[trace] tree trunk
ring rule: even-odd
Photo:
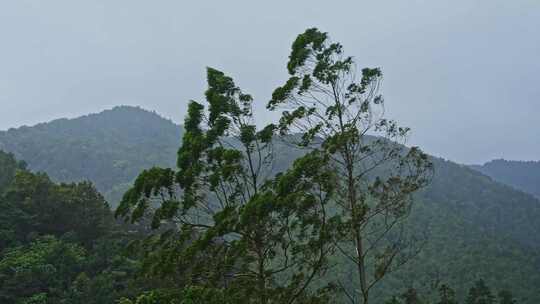
[[[354,236],[354,240],[356,252],[358,277],[359,277],[361,298],[363,299],[363,304],[368,304],[369,300],[369,293],[367,283],[365,262],[362,236],[358,222],[357,205],[357,192],[354,174],[354,165],[352,159],[349,154],[347,149],[346,157],[347,161],[348,197],[352,215],[352,227]]]

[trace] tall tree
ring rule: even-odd
[[[480,279],[480,280],[476,281],[473,286],[469,290],[469,292],[466,300],[466,304],[495,304],[495,297],[492,293],[489,287],[485,284],[484,280]]]
[[[25,216],[20,210],[13,206],[13,203],[7,201],[4,197],[5,192],[13,182],[18,171],[25,170],[26,165],[22,162],[18,162],[12,154],[4,152],[0,150],[0,210],[3,210],[0,213],[0,253],[7,247],[11,246],[17,242],[18,227],[17,226],[18,222],[22,220]]]
[[[293,43],[287,66],[290,77],[285,84],[274,91],[267,107],[271,110],[283,109],[278,129],[282,135],[301,134],[287,137],[295,145],[316,150],[330,159],[326,169],[338,175],[337,194],[335,200],[335,206],[342,219],[341,238],[337,243],[344,256],[355,265],[359,281],[358,292],[348,292],[350,299],[368,304],[370,290],[387,274],[402,264],[415,254],[411,240],[401,228],[412,202],[411,194],[426,185],[430,179],[432,166],[427,156],[417,147],[407,148],[399,144],[405,141],[409,128],[399,127],[397,122],[384,118],[384,100],[378,92],[382,75],[381,70],[366,68],[358,72],[352,57],[344,56],[341,44],[330,42],[327,34],[313,28],[299,35]]]
[[[26,169],[26,165],[24,162],[20,162],[16,160],[13,154],[9,153],[5,153],[4,151],[0,150],[0,196],[6,189],[10,185],[14,178],[17,171]]]
[[[422,301],[421,301],[417,291],[413,288],[408,288],[407,291],[402,294],[401,297],[404,300],[405,304],[422,304]]]
[[[454,290],[447,285],[445,284],[444,284],[439,287],[439,302],[436,303],[439,304],[458,304],[456,299],[455,298],[455,294]]]
[[[517,302],[512,294],[513,293],[507,290],[503,290],[498,293],[499,302],[497,303],[502,304],[516,304]]]
[[[78,240],[88,247],[98,238],[104,235],[111,226],[112,222],[112,216],[108,205],[91,183],[86,182],[67,184],[54,184],[46,174],[40,173],[35,174],[31,172],[22,170],[17,172],[11,183],[4,194],[4,204],[12,216],[8,219],[12,227],[16,227],[16,239],[23,241],[32,234],[61,236],[69,232],[75,233]]]
[[[130,190],[125,194],[116,214],[130,217],[132,221],[140,220],[145,214],[152,213],[153,227],[158,228],[165,222],[172,224],[173,229],[162,235],[153,242],[147,261],[150,271],[171,274],[171,269],[182,269],[186,284],[224,290],[229,299],[234,298],[240,303],[316,303],[323,300],[326,289],[309,288],[310,284],[325,271],[327,254],[332,250],[329,217],[325,208],[332,196],[335,183],[332,174],[320,168],[328,160],[327,156],[315,151],[296,161],[290,169],[274,176],[272,141],[276,127],[272,124],[257,131],[254,119],[251,96],[242,92],[229,76],[209,67],[207,71],[208,88],[206,95],[208,111],[198,102],[190,101],[181,148],[178,152],[177,170],[166,168],[152,168],[141,173]],[[153,251],[157,243],[160,250]]]

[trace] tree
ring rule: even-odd
[[[439,287],[439,302],[436,304],[458,304],[456,299],[455,298],[455,294],[454,290],[447,285],[445,284],[444,284]]]
[[[341,238],[336,243],[345,257],[355,265],[359,282],[358,293],[349,292],[350,297],[367,304],[370,290],[387,274],[403,264],[417,252],[416,246],[410,246],[415,242],[400,229],[412,203],[411,195],[429,182],[433,165],[418,147],[407,148],[399,144],[405,141],[409,128],[399,127],[397,123],[384,117],[384,100],[378,93],[382,75],[379,69],[362,68],[359,79],[353,57],[344,57],[341,44],[330,42],[327,34],[313,28],[299,35],[293,43],[287,66],[290,77],[285,84],[274,91],[267,107],[271,110],[283,109],[278,129],[282,135],[288,135],[287,139],[296,146],[315,150],[331,160],[323,165],[327,170],[338,174],[335,206],[341,218]]]
[[[495,296],[492,294],[490,289],[481,278],[480,280],[476,281],[473,286],[469,290],[469,292],[466,300],[466,304],[495,304]]]
[[[156,230],[167,224],[170,230],[146,241],[142,248],[147,248],[146,262],[148,273],[171,275],[182,278],[185,286],[203,287],[210,290],[223,289],[227,299],[238,299],[238,303],[315,303],[326,300],[325,295],[331,288],[308,288],[326,270],[328,254],[332,251],[331,232],[331,218],[327,213],[326,206],[333,195],[335,181],[333,175],[320,166],[328,161],[327,156],[316,151],[297,160],[290,169],[278,174],[272,170],[273,160],[272,140],[276,130],[273,124],[257,130],[252,111],[252,97],[239,89],[230,77],[212,68],[207,69],[208,89],[205,94],[208,105],[208,111],[198,102],[190,101],[181,147],[178,151],[177,170],[166,168],[153,168],[142,172],[131,189],[126,192],[116,212],[116,216],[127,216],[133,222],[138,221],[148,214],[153,215],[152,225]]]
[[[413,287],[409,288],[401,295],[401,297],[405,302],[405,304],[421,304],[422,302],[419,297],[418,293]]]
[[[497,303],[502,304],[516,304],[517,302],[514,298],[513,293],[507,290],[503,290],[498,293],[499,302]]]
[[[75,304],[112,303],[124,296],[130,296],[166,282],[158,280],[145,280],[134,275],[140,267],[138,262],[121,255],[123,248],[130,239],[139,237],[139,233],[133,234],[131,227],[124,227],[113,223],[110,209],[101,196],[90,183],[55,184],[44,174],[35,174],[25,170],[24,166],[11,155],[0,152],[0,180],[4,181],[0,198],[0,280],[0,303],[46,303]]]
[[[385,304],[401,304],[401,302],[398,298],[397,296],[393,296],[392,298],[385,302]]]
[[[18,162],[15,158],[12,153],[6,153],[0,150],[0,196],[11,183],[17,171],[26,169],[26,164],[23,162]]]
[[[12,183],[18,171],[25,170],[26,166],[23,162],[18,162],[12,154],[6,153],[0,150],[0,210],[3,210],[0,214],[0,253],[6,248],[16,244],[17,240],[17,231],[16,222],[25,216],[11,206],[4,198],[4,193],[6,190]]]
[[[16,233],[13,237],[20,242],[25,242],[32,234],[61,236],[67,233],[74,233],[76,238],[89,248],[95,240],[106,233],[111,228],[112,220],[111,212],[107,204],[91,183],[86,182],[67,184],[54,184],[46,174],[40,173],[35,174],[31,172],[20,170],[15,175],[11,183],[5,192],[4,199],[1,203],[10,216],[5,219],[9,226],[14,227]],[[0,216],[1,222],[4,217]]]

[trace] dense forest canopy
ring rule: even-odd
[[[0,151],[0,180],[4,181],[0,194],[0,294],[0,302],[8,304],[31,303],[113,303],[122,296],[144,291],[133,275],[138,267],[136,262],[121,255],[121,249],[131,237],[127,230],[115,223],[108,205],[90,182],[62,184],[53,183],[46,174],[29,172],[12,155]]]

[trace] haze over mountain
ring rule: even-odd
[[[0,130],[62,117],[74,117],[119,104],[131,104],[153,109],[181,123],[189,99],[201,99],[205,87],[204,68],[209,66],[228,71],[256,98],[255,109],[261,115],[272,90],[286,79],[285,63],[291,43],[296,34],[308,27],[317,26],[345,45],[345,51],[356,58],[361,67],[381,67],[384,74],[383,91],[390,116],[414,130],[411,141],[437,155],[463,163],[475,164],[494,158],[533,160],[540,155],[540,141],[535,140],[537,117],[540,111],[538,78],[540,43],[537,32],[540,27],[540,7],[537,0],[506,1],[502,0],[480,1],[463,0],[443,1],[349,1],[339,4],[322,0],[257,2],[249,1],[163,1],[158,5],[142,0],[118,1],[101,0],[87,1],[3,1],[0,10],[0,35],[3,39],[0,51],[0,106]],[[266,124],[276,116],[258,115]]]
[[[536,196],[536,197],[540,198],[540,161],[511,161],[502,159],[498,159],[486,163],[482,165],[473,165],[472,168],[481,172],[486,175],[491,177],[495,180]]]
[[[381,294],[403,287],[405,283],[427,291],[430,285],[441,277],[461,292],[475,279],[483,277],[495,288],[511,288],[517,293],[540,302],[540,294],[536,287],[540,285],[540,220],[540,202],[535,197],[502,184],[466,166],[433,157],[436,173],[431,185],[417,196],[417,203],[411,215],[411,230],[428,236],[429,241],[420,258],[388,279],[377,292]],[[74,119],[61,119],[47,123],[0,132],[0,150],[11,152],[20,160],[26,161],[31,170],[47,172],[55,181],[69,181],[90,180],[114,204],[141,170],[155,166],[174,167],[176,153],[183,132],[181,127],[158,115],[140,108],[123,106]],[[289,163],[302,153],[284,146],[278,146],[276,163],[281,166]],[[333,271],[346,273],[349,268],[343,267]]]

